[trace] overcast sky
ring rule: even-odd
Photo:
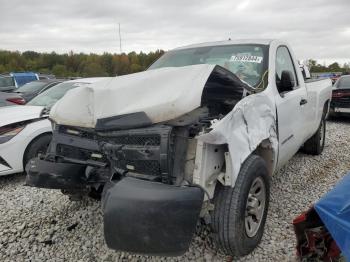
[[[118,22],[121,24],[122,46],[122,51],[149,51],[159,49],[167,50],[176,47],[199,42],[222,40],[230,38],[281,38],[291,42],[295,52],[300,59],[313,58],[328,62],[334,60],[342,62],[350,61],[350,0],[296,0],[292,1],[274,0],[230,0],[226,1],[200,0],[100,0],[91,1],[85,0],[56,1],[26,0],[0,0],[0,49],[25,51],[29,50],[64,53],[70,51],[91,53],[119,52]]]

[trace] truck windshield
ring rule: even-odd
[[[76,87],[77,87],[88,84],[89,83],[75,82],[71,82],[69,83],[62,83],[55,86],[43,92],[37,96],[27,103],[27,105],[42,106],[46,107],[45,108],[49,109],[60,99],[64,96],[67,91]]]
[[[240,79],[245,81],[252,86],[257,87],[267,71],[268,67],[268,46],[266,45],[245,44],[243,45],[238,44],[236,45],[209,46],[183,49],[173,50],[166,53],[153,64],[149,68],[148,70],[167,67],[179,67],[200,64],[214,64],[219,65],[227,69],[237,75]]]

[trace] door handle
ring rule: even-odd
[[[305,99],[301,99],[300,104],[301,105],[303,105],[307,103],[308,101]]]

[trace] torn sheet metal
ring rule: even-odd
[[[152,123],[166,122],[181,116],[201,106],[203,90],[208,82],[211,75],[231,80],[230,84],[245,89],[245,93],[254,91],[252,87],[224,68],[215,65],[201,64],[182,67],[161,68],[118,77],[100,82],[93,85],[79,87],[70,91],[51,109],[50,118],[58,124],[81,127],[96,128],[97,121],[106,118],[140,112],[144,112]],[[268,139],[272,145],[275,154],[277,150],[277,142],[274,105],[267,104],[271,101],[265,92],[251,95],[239,101],[231,112],[218,122],[212,124],[212,131],[206,134],[201,135],[197,138],[209,144],[228,144],[232,161],[233,171],[230,184],[234,185],[242,163],[262,141]]]
[[[231,181],[230,185],[234,185],[240,170],[241,165],[248,156],[257,148],[260,143],[266,139],[270,141],[274,153],[276,156],[278,145],[276,123],[276,117],[272,105],[268,105],[268,101],[270,101],[265,93],[259,93],[247,97],[238,102],[232,111],[219,121],[214,122],[211,127],[213,129],[208,133],[197,136],[197,139],[210,144],[228,144],[233,168],[233,173],[230,177]]]
[[[152,122],[156,123],[173,119],[191,111],[200,106],[202,92],[206,82],[216,66],[215,65],[202,64],[182,67],[162,68],[113,78],[112,80],[104,81],[89,86],[79,87],[68,92],[63,99],[59,100],[51,110],[50,116],[56,123],[61,124],[91,128],[95,127],[97,120],[109,117],[138,112],[145,112]]]

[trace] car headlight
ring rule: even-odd
[[[3,126],[5,127],[0,127],[0,144],[4,143],[8,141],[14,137],[20,132],[24,129],[25,126]]]

